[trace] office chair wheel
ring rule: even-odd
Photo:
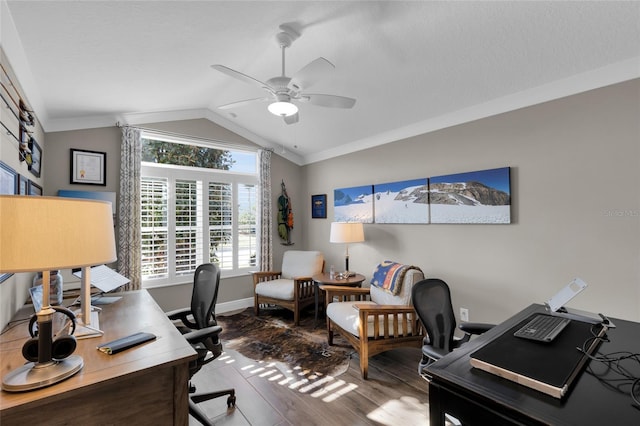
[[[236,402],[236,398],[235,395],[231,395],[233,396],[229,396],[227,400],[227,404],[228,408],[236,407],[235,406]]]

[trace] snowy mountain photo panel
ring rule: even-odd
[[[394,223],[417,224],[429,224],[428,183],[428,178],[417,179],[388,183],[374,185],[374,219],[375,223]]]
[[[432,177],[429,179],[431,223],[473,223],[502,224],[511,222],[510,213],[511,198],[510,187],[510,167]]]
[[[337,189],[334,190],[334,220],[337,222],[352,222],[373,223],[373,217],[372,184],[363,186]]]

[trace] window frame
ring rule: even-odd
[[[255,186],[256,208],[259,195],[259,177],[257,171],[257,157],[255,151],[236,147],[216,146],[212,144],[194,143],[188,140],[177,140],[173,138],[168,139],[154,134],[144,133],[141,137],[145,139],[159,140],[174,143],[193,144],[215,149],[228,150],[234,152],[245,152],[254,154],[256,159],[256,173],[248,173],[235,171],[143,162],[141,164],[141,178],[167,178],[167,224],[168,232],[167,253],[167,276],[159,278],[142,278],[142,288],[148,288],[161,287],[192,282],[193,273],[176,274],[176,225],[175,221],[176,203],[176,182],[180,180],[195,181],[201,186],[201,199],[198,206],[202,224],[199,237],[200,246],[198,256],[199,262],[209,262],[210,233],[209,217],[208,213],[209,203],[209,183],[215,183],[232,184],[232,238],[231,243],[233,269],[221,269],[221,278],[245,275],[256,267],[250,264],[245,267],[238,267],[239,253],[239,189],[241,185]],[[256,210],[255,226],[258,227],[258,219]],[[255,250],[259,249],[257,238],[255,244]]]

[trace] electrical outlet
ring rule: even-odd
[[[460,320],[464,322],[468,322],[469,320],[469,310],[466,308],[460,308]]]

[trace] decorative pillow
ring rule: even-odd
[[[372,285],[380,288],[394,295],[398,295],[400,293],[404,277],[408,270],[414,269],[421,270],[417,266],[405,265],[392,261],[386,260],[378,265],[374,271],[371,283]]]

